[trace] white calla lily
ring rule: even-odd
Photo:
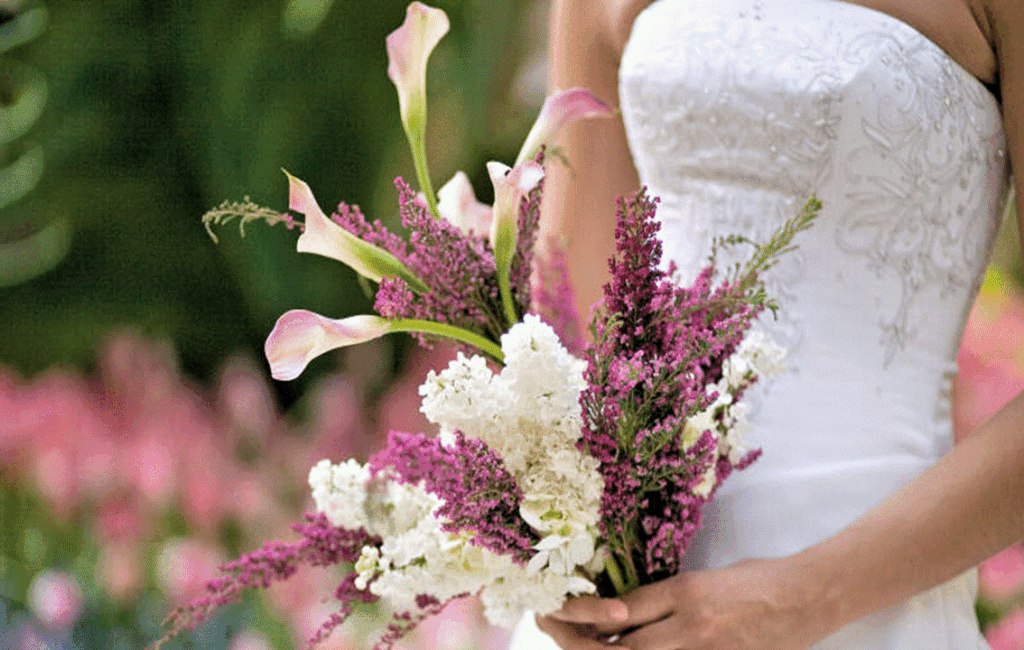
[[[511,168],[499,162],[487,162],[487,168],[494,187],[495,199],[490,234],[490,242],[494,252],[497,275],[504,308],[510,326],[519,320],[511,297],[510,274],[512,260],[517,246],[519,209],[521,199],[538,185],[544,176],[544,168],[535,162],[529,161],[516,167]]]
[[[386,44],[389,64],[387,74],[398,90],[402,121],[407,125],[421,116],[425,119],[426,72],[428,59],[433,50],[450,28],[449,19],[443,10],[427,6],[419,2],[412,2],[407,9],[405,22],[387,37]]]
[[[285,381],[294,379],[300,375],[311,360],[331,350],[372,340],[388,333],[407,332],[419,332],[447,338],[474,346],[499,363],[503,360],[501,349],[491,341],[474,332],[446,324],[414,319],[386,319],[378,316],[361,315],[340,319],[331,319],[306,310],[291,310],[280,316],[265,343],[264,350],[274,379]]]

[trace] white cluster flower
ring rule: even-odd
[[[482,440],[502,457],[524,494],[519,513],[540,539],[527,566],[517,564],[511,555],[501,555],[472,543],[472,533],[451,534],[442,530],[443,521],[436,514],[443,501],[419,485],[403,484],[384,474],[371,479],[369,469],[351,460],[334,466],[324,459],[311,470],[309,479],[318,510],[324,512],[333,524],[351,528],[363,527],[384,539],[379,546],[365,546],[355,565],[357,588],[370,590],[398,611],[415,609],[415,596],[428,593],[443,602],[464,593],[481,593],[489,621],[511,627],[527,609],[547,614],[559,608],[567,596],[594,592],[597,588],[583,576],[596,573],[604,558],[603,549],[595,549],[603,482],[596,459],[575,448],[583,430],[578,397],[583,389],[585,363],[566,352],[552,329],[535,316],[528,316],[501,338],[506,367],[496,375],[482,357],[460,355],[443,372],[429,374],[421,389],[423,414],[441,428],[442,438],[451,444],[454,430]]]
[[[368,468],[351,459],[343,463],[335,465],[325,458],[315,465],[310,471],[308,480],[317,510],[324,513],[333,525],[351,529],[368,527],[369,522],[364,505],[366,501],[370,473]]]
[[[495,377],[484,358],[478,355],[468,358],[459,352],[456,359],[452,361],[446,369],[439,373],[430,371],[424,384],[420,386],[419,393],[423,398],[420,410],[432,422],[440,425],[443,438],[450,442],[450,435],[456,429],[465,431],[469,428],[477,428],[484,424],[479,418],[492,419],[504,404],[494,401],[495,391],[491,385]]]
[[[490,583],[481,591],[480,596],[487,619],[493,624],[511,629],[522,617],[527,610],[543,615],[548,614],[561,608],[568,595],[594,594],[597,587],[587,579],[574,575],[567,576],[549,572],[534,574],[521,567],[517,566],[500,579]]]
[[[586,384],[583,375],[586,364],[564,349],[553,330],[532,314],[506,332],[501,341],[505,366],[498,375],[490,371],[481,357],[458,357],[443,372],[429,375],[420,392],[424,399],[421,411],[445,433],[459,429],[464,435],[481,439],[501,456],[524,493],[519,513],[541,538],[528,569],[521,576],[507,576],[485,588],[485,614],[499,625],[508,612],[539,611],[549,597],[555,610],[561,605],[567,593],[576,593],[579,570],[593,560],[603,482],[596,459],[575,448],[583,429],[578,397]],[[535,593],[549,589],[540,601]]]
[[[748,332],[735,351],[723,364],[723,376],[730,387],[739,388],[747,384],[746,378],[748,373],[752,373],[756,376],[765,379],[777,377],[785,370],[784,362],[786,350],[777,344],[766,334],[762,330],[752,330]]]
[[[752,429],[747,419],[748,404],[740,402],[733,405],[726,410],[723,420],[726,427],[724,442],[728,450],[730,461],[736,464],[750,449],[746,444],[746,435]]]

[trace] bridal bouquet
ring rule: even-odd
[[[341,260],[378,285],[374,306],[378,314],[334,320],[300,309],[284,313],[265,342],[273,377],[292,380],[318,354],[394,332],[411,332],[426,344],[441,336],[458,341],[464,348],[444,371],[429,374],[420,389],[423,414],[439,427],[438,435],[391,432],[385,448],[365,463],[320,461],[308,475],[316,510],[294,529],[302,538],[293,544],[277,542],[221,567],[222,575],[208,582],[205,596],[171,613],[167,638],[205,618],[216,607],[239,598],[242,591],[289,578],[300,565],[344,567],[334,595],[338,608],[310,642],[315,645],[346,619],[358,603],[383,601],[395,616],[375,647],[389,648],[422,619],[462,596],[479,595],[489,621],[509,628],[528,610],[549,614],[574,594],[614,595],[673,574],[700,524],[702,509],[728,474],[749,464],[759,454],[744,447],[745,391],[755,382],[780,370],[783,350],[749,328],[760,311],[776,308],[758,278],[790,245],[796,233],[809,226],[819,206],[815,200],[740,265],[717,273],[713,259],[690,287],[679,287],[670,268],[662,271],[654,201],[643,192],[618,202],[617,249],[603,303],[591,320],[591,343],[583,349],[573,323],[564,265],[542,273],[533,255],[543,181],[544,146],[558,128],[572,120],[609,114],[611,110],[583,89],[563,91],[549,97],[514,166],[488,164],[495,193],[494,207],[479,204],[461,173],[433,195],[424,154],[426,58],[449,27],[444,12],[412,3],[403,26],[388,37],[389,74],[398,89],[403,122],[413,153],[421,194],[397,180],[402,223],[412,233],[406,241],[344,203],[330,218],[320,209],[308,185],[290,175],[290,209],[305,216],[304,224],[249,204],[226,204],[207,215],[207,225],[233,217],[261,217],[302,227],[297,249]],[[715,247],[751,242],[732,236],[715,242]]]

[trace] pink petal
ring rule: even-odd
[[[985,630],[986,639],[993,650],[1021,650],[1024,646],[1024,609],[1018,609]]]
[[[1001,601],[1009,600],[1019,595],[1024,595],[1024,546],[1016,544],[1006,549],[982,563],[979,568],[979,590],[982,595],[990,600]]]
[[[290,310],[279,318],[265,343],[265,353],[271,368],[272,378],[285,381],[297,378],[312,359],[336,348],[360,343],[377,338],[389,331],[389,321],[380,317],[363,315],[337,320],[330,319],[305,310]]]
[[[449,31],[450,23],[444,11],[424,5],[418,2],[412,2],[408,7],[404,23],[387,37],[386,44],[389,63],[388,70],[389,77],[397,87],[403,121],[406,121],[411,109],[415,109],[414,102],[425,101],[426,69],[429,56],[440,40]]]
[[[542,145],[549,145],[561,129],[576,120],[593,117],[606,117],[615,114],[613,110],[589,91],[582,88],[574,88],[554,93],[546,98],[539,115],[530,131],[516,160],[517,166],[536,157]]]
[[[464,172],[458,171],[437,193],[439,201],[438,210],[442,217],[466,233],[474,232],[479,234],[489,231],[492,218],[492,208],[478,201],[468,177]]]

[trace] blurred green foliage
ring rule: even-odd
[[[1,56],[40,73],[49,87],[43,115],[21,140],[25,146],[40,146],[48,161],[40,183],[25,197],[0,210],[0,257],[12,261],[33,232],[36,255],[62,255],[52,224],[69,223],[69,248],[56,268],[15,284],[0,282],[0,362],[29,375],[60,361],[87,367],[100,337],[112,327],[129,324],[176,340],[186,372],[205,380],[226,354],[246,346],[258,352],[277,315],[299,306],[337,317],[368,310],[367,300],[349,272],[332,261],[294,253],[295,232],[258,226],[247,228],[245,238],[225,230],[219,246],[212,243],[198,221],[207,208],[247,196],[257,203],[282,210],[288,205],[283,167],[309,182],[325,208],[341,200],[362,205],[371,217],[394,223],[397,203],[391,180],[399,173],[415,178],[405,150],[394,89],[386,75],[385,36],[403,22],[406,0],[46,0],[48,21],[41,35]],[[510,95],[521,58],[545,38],[526,19],[534,3],[450,0],[433,3],[448,11],[453,27],[432,59],[429,132],[435,184],[440,185],[459,167],[469,172],[479,190],[489,186],[482,162],[488,159],[512,159],[541,99],[516,102]],[[294,398],[317,372],[285,390]]]

